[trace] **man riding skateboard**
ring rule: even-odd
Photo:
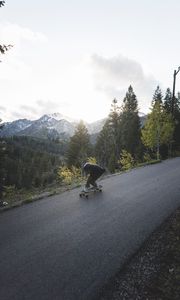
[[[98,185],[97,185],[96,181],[105,171],[105,169],[96,164],[86,163],[85,163],[83,167],[83,174],[87,175],[85,176],[89,175],[87,181],[85,185],[84,191],[87,192],[90,190],[90,185],[91,185],[96,189],[98,189]]]

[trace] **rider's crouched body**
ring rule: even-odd
[[[87,191],[90,187],[91,184],[94,188],[96,188],[98,187],[96,181],[105,171],[105,169],[96,164],[86,163],[85,163],[83,167],[83,174],[87,176],[88,176],[87,182],[86,183],[85,188]]]

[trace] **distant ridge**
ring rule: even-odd
[[[0,136],[6,136],[8,137],[16,135],[17,136],[30,136],[40,138],[46,138],[55,139],[53,138],[68,139],[74,134],[75,128],[79,121],[70,118],[59,113],[54,113],[52,114],[46,114],[36,120],[19,119],[12,122],[5,122],[3,127],[0,131]],[[107,119],[105,118],[91,123],[84,122],[88,130],[90,135],[97,135],[101,130]],[[146,117],[144,113],[139,113],[142,125],[144,124]]]
[[[63,139],[71,137],[74,134],[75,128],[79,121],[70,118],[59,113],[54,113],[52,114],[46,114],[36,120],[19,119],[12,122],[7,122],[3,124],[3,128],[0,132],[0,136],[15,136],[13,135],[22,136],[30,136],[42,138],[63,138]],[[92,123],[86,123],[84,122],[88,129],[89,133],[98,133],[102,128],[104,124],[106,119],[102,119]]]

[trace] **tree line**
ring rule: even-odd
[[[152,159],[164,159],[170,156],[180,154],[180,92],[175,99],[173,112],[173,116],[171,112],[172,98],[172,94],[169,88],[167,89],[164,98],[159,85],[156,89],[152,98],[151,106],[151,110],[146,119],[145,124],[142,124],[139,114],[138,101],[132,86],[129,86],[128,90],[123,100],[123,104],[120,107],[116,98],[112,102],[110,112],[104,125],[97,138],[96,143],[93,147],[90,141],[90,137],[87,129],[82,120],[78,125],[74,135],[71,137],[66,155],[66,166],[70,169],[74,166],[80,168],[87,159],[91,156],[95,157],[97,163],[105,167],[111,172],[115,172],[116,169],[121,169],[125,158],[132,162],[132,164],[146,161]]]

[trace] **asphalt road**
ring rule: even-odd
[[[92,196],[88,199],[81,199],[78,194],[81,189],[75,189],[71,191],[4,212],[0,216],[0,300],[75,300],[91,300],[96,297],[104,284],[116,273],[131,254],[136,251],[141,244],[156,227],[171,213],[180,205],[180,157],[157,164],[133,170],[123,174],[110,177],[103,180],[103,192]]]

